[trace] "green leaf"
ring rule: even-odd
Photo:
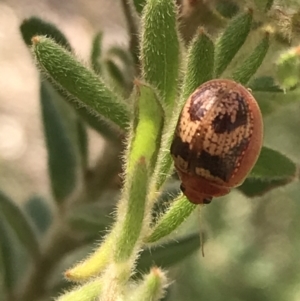
[[[135,102],[135,118],[133,128],[133,134],[128,162],[127,172],[130,174],[130,170],[142,156],[144,157],[151,173],[153,171],[156,161],[157,153],[159,149],[164,119],[164,111],[153,89],[150,87],[136,81]]]
[[[196,205],[189,202],[185,196],[181,195],[175,199],[170,206],[166,213],[160,217],[149,236],[145,238],[145,242],[150,243],[157,241],[162,238],[168,235],[183,223],[186,219],[192,213],[196,207]]]
[[[257,162],[255,166],[250,173],[250,177],[255,178],[271,178],[276,179],[287,178],[294,178],[296,171],[296,165],[288,158],[277,151],[266,147],[263,147]]]
[[[260,196],[264,194],[273,189],[277,188],[281,186],[285,186],[292,181],[289,179],[278,180],[274,179],[275,180],[269,180],[265,179],[265,180],[253,178],[249,177],[251,178],[246,179],[242,185],[238,189],[242,192],[249,197],[253,197]]]
[[[260,77],[254,78],[253,81],[252,79],[248,85],[248,87],[254,92],[258,91],[261,92],[283,92],[283,91],[277,83],[276,83],[274,78],[270,76],[262,76]]]
[[[284,185],[294,180],[296,175],[297,168],[294,162],[293,162],[285,156],[278,152],[272,149],[263,146],[261,153],[257,162],[255,166],[248,177],[239,189],[248,196],[252,197],[253,196],[260,195],[268,191],[273,188]]]
[[[3,262],[2,267],[0,266],[0,279],[2,274],[4,283],[3,284],[8,294],[12,293],[24,279],[28,272],[29,267],[32,263],[28,254],[24,248],[21,241],[19,239],[17,234],[5,218],[4,219],[0,213],[0,262],[1,260],[1,254],[3,257]],[[5,298],[4,301],[8,301]],[[1,297],[0,295],[0,300],[2,300]]]
[[[157,88],[164,102],[171,108],[173,107],[176,97],[177,87],[177,83],[179,72],[179,41],[176,22],[176,12],[175,1],[165,0],[148,0],[145,6],[142,18],[141,54],[142,72],[143,77],[148,83]]]
[[[223,17],[231,19],[233,17],[239,12],[239,7],[234,1],[228,0],[221,0],[216,2],[216,9]]]
[[[134,63],[132,55],[126,50],[120,47],[112,47],[107,51],[106,56],[105,63],[108,75],[109,75],[109,80],[112,80],[112,85],[117,87],[125,98],[129,97],[132,91],[134,76]]]
[[[132,67],[133,63],[133,59],[130,53],[122,48],[113,46],[114,47],[109,48],[106,55],[110,58],[118,58],[123,64],[129,68],[130,67]]]
[[[177,263],[193,253],[199,249],[200,245],[200,238],[198,233],[196,234],[190,235],[183,238],[176,239],[176,241],[167,242],[158,246],[152,247],[146,249],[142,252],[136,268],[140,273],[144,273],[148,271],[154,265],[158,266],[162,268],[166,268],[171,266]]]
[[[163,189],[155,201],[152,211],[152,214],[153,226],[157,221],[169,208],[171,202],[181,194],[180,186],[179,181],[170,180],[163,187]]]
[[[244,43],[249,33],[251,28],[253,11],[249,9],[244,13],[239,15],[232,19],[220,37],[217,41],[215,48],[215,77],[219,77],[225,70],[236,54]]]
[[[53,269],[52,273],[48,277],[47,285],[48,291],[52,297],[59,295],[64,291],[70,290],[74,284],[67,280],[64,275],[69,268],[74,265],[80,262],[88,256],[93,250],[95,246],[95,239],[90,243],[84,241],[82,245],[70,251],[63,256],[57,263]],[[85,284],[81,282],[79,286],[83,286]],[[89,282],[90,279],[86,279],[85,283]]]
[[[23,21],[20,27],[20,29],[23,39],[28,46],[32,46],[32,38],[35,36],[47,36],[47,37],[52,39],[58,44],[62,46],[69,51],[73,51],[67,39],[63,33],[54,25],[51,23],[46,22],[36,17],[32,17]]]
[[[77,180],[77,164],[76,151],[73,145],[67,128],[63,121],[64,117],[55,105],[55,94],[44,81],[41,86],[41,97],[40,97],[45,136],[46,143],[48,154],[48,165],[51,182],[52,190],[55,198],[58,203],[63,202],[72,193],[76,186]]]
[[[127,128],[130,118],[130,113],[126,104],[120,100],[118,96],[113,93],[96,74],[86,68],[69,53],[50,39],[43,37],[33,37],[33,51],[38,65],[46,76],[51,82],[55,86],[65,91],[65,94],[69,94],[70,101],[73,101],[81,106],[85,106],[94,114],[111,121],[123,129]]]
[[[114,83],[116,83],[120,90],[121,92],[126,86],[126,80],[125,76],[126,76],[118,65],[114,60],[110,59],[106,59],[104,62],[105,64],[109,74]]]
[[[41,234],[44,234],[47,230],[51,224],[52,220],[52,214],[50,209],[45,200],[41,197],[37,195],[33,195],[35,196],[30,197],[26,203],[24,205],[25,212],[30,216],[37,229],[38,229]]]
[[[72,289],[72,291],[65,293],[55,300],[57,301],[93,301],[98,299],[101,294],[102,288],[102,279],[98,278],[96,278],[82,285]]]
[[[144,7],[147,1],[145,0],[133,0],[134,5],[136,10],[138,14],[141,14]]]
[[[233,76],[232,76],[234,80],[244,85],[246,85],[250,79],[256,72],[262,63],[268,51],[269,47],[269,33],[267,32],[266,31],[265,36],[262,40],[248,57],[241,63],[240,63],[238,68],[234,71]]]
[[[32,226],[27,218],[20,208],[9,198],[0,191],[0,209],[1,219],[5,219],[14,231],[19,240],[24,246],[32,257],[32,258],[36,259],[40,252],[39,245],[36,234],[34,231]]]
[[[200,28],[196,36],[192,42],[188,52],[187,59],[186,73],[184,78],[181,99],[181,101],[185,101],[191,93],[203,83],[213,78],[214,58],[214,45],[212,41],[203,28]]]
[[[95,251],[91,253],[91,250],[89,250],[90,256],[82,261],[82,260],[73,267],[69,269],[65,272],[65,277],[72,281],[81,282],[85,282],[99,275],[107,266],[110,262],[112,254],[112,250],[114,242],[114,233],[110,232],[105,238],[105,240],[97,247]]]
[[[149,174],[145,158],[142,157],[135,165],[131,173],[131,177],[127,175],[128,183],[124,185],[128,187],[125,191],[123,198],[124,208],[126,204],[125,212],[121,212],[121,205],[119,208],[119,216],[116,228],[116,239],[114,251],[114,259],[116,263],[126,262],[130,257],[137,242],[140,236],[143,225],[147,193],[149,181]],[[120,217],[124,214],[124,218]]]
[[[92,67],[95,72],[95,73],[100,74],[101,72],[101,64],[99,61],[101,56],[102,46],[102,32],[98,32],[94,37],[92,45],[91,58],[90,57]]]

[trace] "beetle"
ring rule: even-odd
[[[215,79],[207,82],[198,87],[190,96],[184,105],[178,120],[170,151],[178,174],[182,182],[181,189],[188,199],[195,204],[209,204],[213,198],[228,194],[232,188],[241,185],[257,161],[263,143],[263,125],[261,112],[255,99],[249,90],[237,82],[227,79]]]

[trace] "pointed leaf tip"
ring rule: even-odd
[[[215,51],[215,77],[219,77],[225,70],[244,43],[250,31],[252,23],[253,15],[253,9],[248,8],[246,12],[238,15],[230,21],[228,25],[222,34],[217,41]]]
[[[246,85],[251,78],[256,72],[259,68],[263,62],[264,59],[267,54],[270,44],[270,31],[265,31],[264,36],[260,42],[253,51],[239,66],[234,72],[233,75],[233,79],[238,82],[239,82],[244,85]]]
[[[24,41],[29,47],[33,42],[32,38],[35,36],[47,36],[47,37],[52,39],[57,43],[62,46],[69,51],[73,50],[72,49],[70,44],[64,34],[53,24],[49,22],[47,22],[37,17],[32,17],[24,20],[20,26],[20,30]]]
[[[203,83],[211,79],[213,75],[214,61],[214,44],[209,36],[203,27],[200,27],[188,50],[186,72],[184,77],[182,93],[181,98],[181,102],[185,101],[188,96],[199,86]]]

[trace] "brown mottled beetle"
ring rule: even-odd
[[[244,180],[256,162],[262,146],[263,132],[263,126],[261,113],[256,101],[250,92],[240,84],[230,80],[222,79],[217,79],[206,82],[193,92],[186,102],[180,115],[171,147],[171,152],[177,171],[182,182],[181,187],[182,191],[191,202],[197,204],[206,204],[211,202],[212,198],[228,194],[231,188],[241,185]]]

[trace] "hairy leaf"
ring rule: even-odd
[[[239,66],[234,72],[233,75],[233,79],[238,82],[244,85],[247,84],[250,79],[256,72],[262,63],[266,55],[269,48],[269,33],[267,32],[262,40],[253,51]]]
[[[186,73],[184,78],[182,91],[181,98],[181,102],[185,101],[194,90],[199,86],[213,77],[214,59],[214,45],[211,39],[206,33],[203,28],[201,28],[192,42],[188,52],[187,59]]]
[[[33,51],[38,65],[49,80],[57,87],[64,90],[66,94],[70,94],[70,100],[82,106],[86,106],[92,113],[111,121],[123,129],[127,128],[130,118],[129,110],[126,104],[106,86],[102,80],[94,73],[86,68],[70,54],[52,40],[44,37],[33,37]]]
[[[150,84],[157,88],[164,102],[172,108],[176,98],[177,82],[179,71],[179,41],[176,23],[176,10],[174,1],[164,0],[148,0],[145,6],[142,18],[141,54],[142,72],[144,79]]]
[[[219,77],[225,70],[236,54],[244,43],[250,31],[252,22],[252,17],[253,11],[249,9],[248,11],[235,17],[235,18],[231,20],[229,24],[219,38],[216,44],[215,51],[215,77]]]

